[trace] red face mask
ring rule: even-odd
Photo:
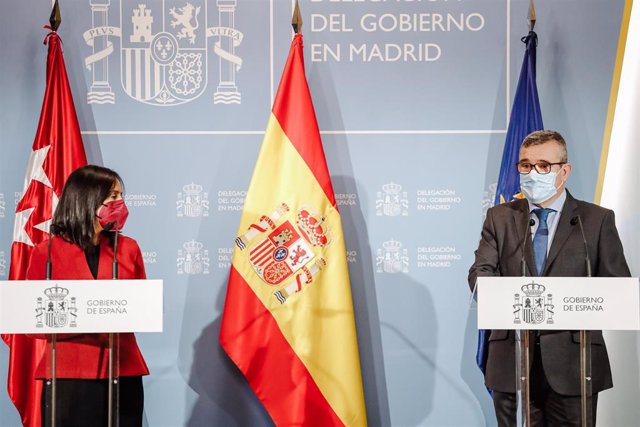
[[[120,231],[124,227],[129,213],[125,201],[121,199],[121,200],[110,201],[102,205],[98,210],[97,215],[100,224],[105,230],[112,231]]]

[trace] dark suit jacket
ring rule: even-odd
[[[574,198],[568,193],[551,246],[542,276],[573,277],[587,276],[584,245],[579,225],[571,225],[571,219],[579,215],[582,219],[591,261],[592,275],[601,277],[630,276],[617,230],[613,211]],[[469,271],[468,284],[473,290],[478,276],[521,276],[522,243],[526,233],[525,256],[528,276],[536,275],[531,236],[527,229],[529,220],[529,208],[527,200],[523,199],[490,208],[484,223],[479,246],[475,253],[475,261]],[[579,366],[579,340],[577,331],[540,331],[540,347],[543,367],[550,385],[556,392],[565,395],[580,395]],[[503,392],[515,392],[515,350],[514,331],[492,330],[489,337],[488,357],[485,375],[486,387]],[[613,386],[607,352],[601,331],[593,331],[591,351],[592,361],[592,391],[595,393]]]
[[[59,340],[57,346],[57,378],[96,379],[108,378],[108,334],[74,334]],[[59,237],[53,237],[51,247],[52,269],[52,279],[65,280],[93,280],[84,252],[80,247]],[[119,266],[118,273],[120,279],[146,279],[141,251],[135,240],[120,235],[117,249]],[[137,344],[134,333],[121,333],[119,337],[120,358],[119,369],[120,376],[148,375],[149,371]],[[48,240],[34,247],[27,272],[27,280],[45,280]],[[101,236],[98,272],[97,279],[112,279],[113,248],[109,245],[107,237]],[[46,356],[43,356],[36,369],[36,379],[48,378]]]

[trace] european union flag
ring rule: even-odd
[[[531,30],[528,35],[520,40],[526,45],[525,53],[519,78],[509,122],[497,186],[496,195],[494,205],[510,201],[517,197],[520,191],[519,175],[516,167],[519,157],[520,146],[526,136],[534,131],[543,129],[542,119],[536,83],[536,58],[537,34]],[[489,330],[479,330],[478,343],[476,358],[477,365],[484,374],[486,367]]]

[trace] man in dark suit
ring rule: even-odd
[[[608,277],[630,275],[616,227],[613,211],[573,198],[564,187],[573,167],[568,162],[566,144],[562,136],[555,131],[536,131],[526,137],[521,147],[518,167],[522,192],[526,198],[503,204],[489,209],[482,231],[479,246],[475,253],[475,261],[469,272],[469,284],[473,291],[478,276],[522,276],[521,259],[525,255],[527,276],[587,276],[584,244],[577,220],[579,216],[584,226],[593,276]],[[580,426],[580,394],[579,331],[550,331],[531,331],[532,352],[530,394],[531,421],[534,426]],[[492,330],[489,336],[488,355],[485,376],[485,385],[494,391],[494,405],[499,426],[514,426],[516,422],[515,331],[510,330]],[[592,331],[591,336],[592,382],[592,417],[594,426],[598,392],[613,387],[608,356],[601,331]]]

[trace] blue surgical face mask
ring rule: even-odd
[[[557,173],[553,172],[546,174],[539,174],[536,170],[532,170],[529,174],[524,175],[520,174],[520,187],[522,192],[529,201],[534,204],[539,204],[547,200],[555,195],[557,191],[555,185]]]

